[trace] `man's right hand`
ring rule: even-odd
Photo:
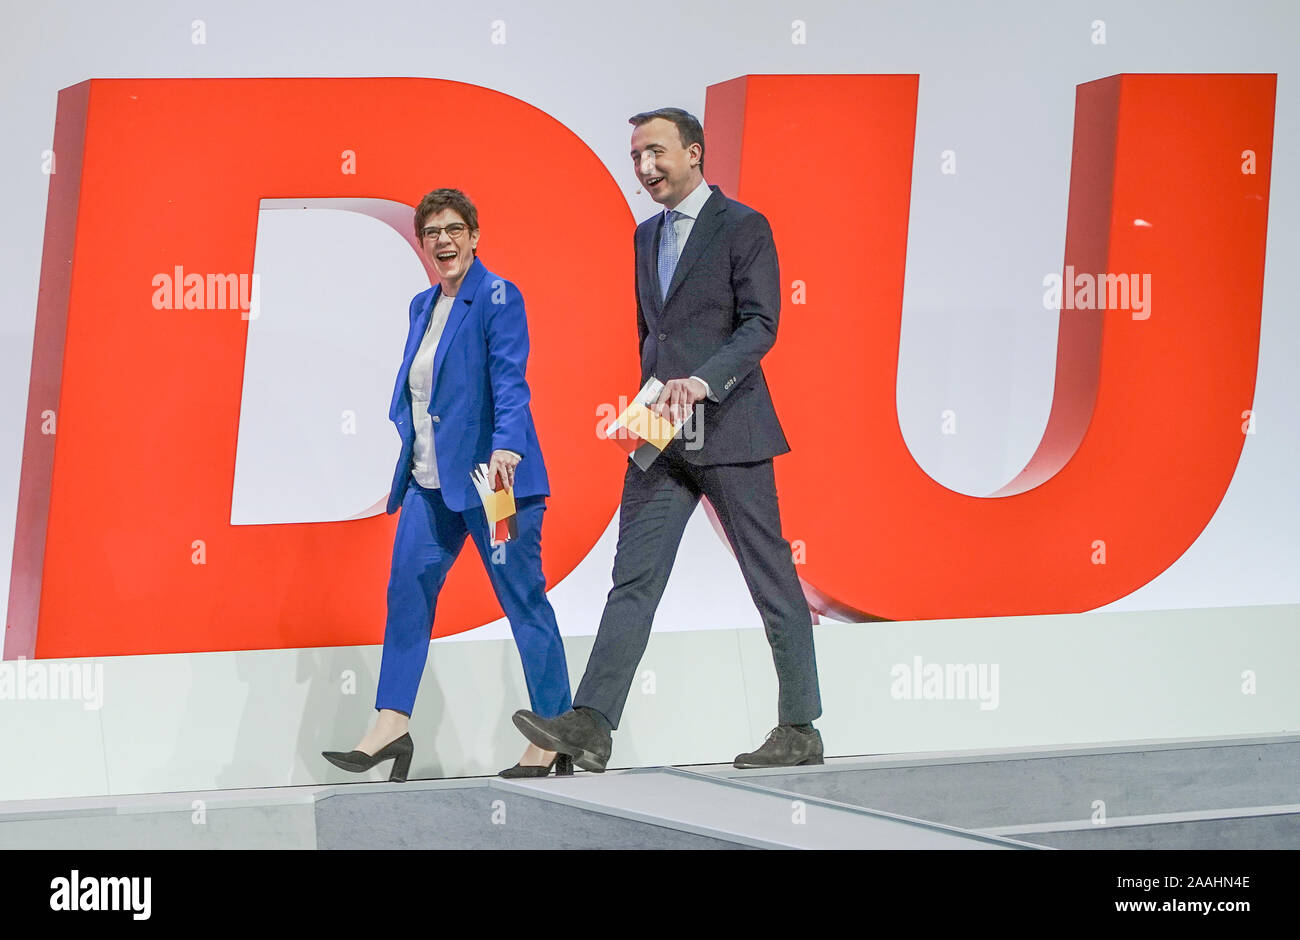
[[[666,383],[658,399],[650,405],[651,410],[675,424],[690,417],[696,403],[706,398],[706,390],[702,383],[693,378],[672,379]]]

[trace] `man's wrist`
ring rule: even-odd
[[[712,391],[708,383],[702,378],[696,375],[692,375],[690,378],[700,383],[705,388],[705,396],[712,401],[717,402],[718,400]]]

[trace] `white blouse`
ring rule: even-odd
[[[434,306],[428,327],[411,365],[408,381],[412,402],[412,421],[415,435],[412,466],[412,475],[421,486],[432,489],[440,487],[434,442],[434,427],[429,410],[433,368],[437,349],[455,298],[442,293]]]

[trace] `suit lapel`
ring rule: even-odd
[[[430,386],[432,399],[432,391],[436,386],[439,374],[454,335],[472,307],[473,301],[486,270],[477,257],[460,285],[439,341],[434,363]]]
[[[396,418],[401,411],[405,409],[409,401],[409,375],[413,360],[422,342],[430,320],[432,309],[441,293],[440,286],[435,285],[426,302],[417,313],[409,334],[398,379],[395,397],[390,417]]]
[[[429,298],[417,314],[408,342],[408,347],[405,354],[404,363],[405,369],[409,370],[412,361],[417,351],[428,326],[431,315],[432,309],[441,293],[440,287],[436,285]]]
[[[722,214],[726,208],[726,199],[715,185],[693,226],[677,264],[666,296],[662,302],[665,308],[691,268],[702,254],[722,225]]]
[[[637,263],[639,271],[638,286],[642,303],[643,314],[657,321],[662,309],[662,301],[658,282],[656,261],[658,246],[658,234],[662,224],[662,212],[658,222],[653,224],[643,224],[637,234],[638,245],[637,256]]]

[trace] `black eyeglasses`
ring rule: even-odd
[[[457,222],[442,227],[432,226],[428,226],[422,229],[421,233],[423,238],[436,240],[444,230],[451,239],[457,239],[466,232],[468,228],[467,224]]]

